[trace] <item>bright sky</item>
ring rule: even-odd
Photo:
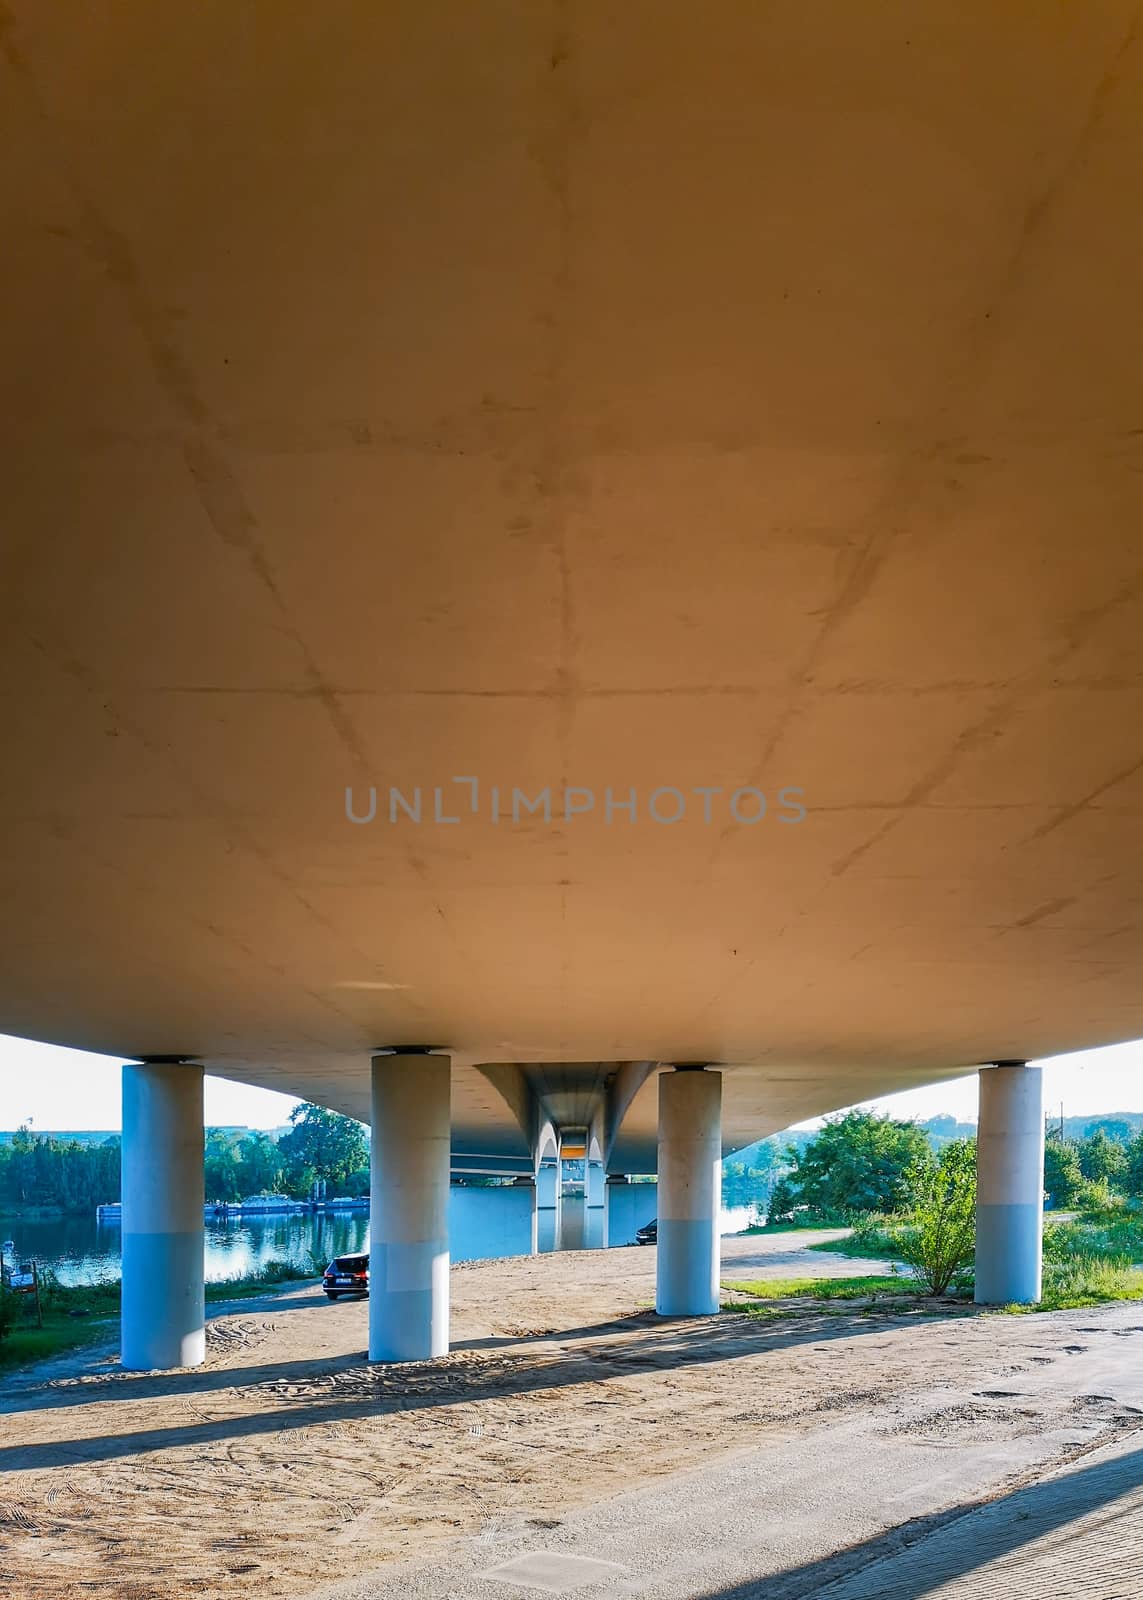
[[[0,1130],[13,1130],[26,1120],[42,1131],[120,1128],[120,1061],[0,1035]],[[1143,1111],[1143,1041],[1045,1060],[1045,1104],[1057,1116],[1062,1102],[1066,1115],[1103,1115],[1118,1111]],[[243,1125],[270,1128],[284,1124],[295,1101],[291,1097],[207,1076],[205,1083],[207,1125]],[[867,1104],[900,1117],[925,1118],[947,1112],[964,1121],[975,1121],[977,1110],[976,1074],[964,1078],[879,1099]]]
[[[1143,1111],[1143,1039],[1111,1047],[1044,1059],[1038,1063],[1044,1070],[1044,1100],[1046,1112],[1058,1117],[1062,1105],[1065,1116],[1099,1116],[1118,1111]],[[870,1107],[897,1117],[923,1120],[946,1112],[965,1122],[977,1121],[978,1097],[977,1074],[865,1102]],[[816,1126],[819,1120],[801,1126]]]
[[[33,1130],[51,1131],[120,1129],[121,1060],[0,1035],[0,1130],[11,1131],[30,1120]],[[299,1102],[293,1097],[208,1076],[205,1081],[205,1122],[210,1126],[232,1125],[269,1129],[286,1124],[291,1108]]]

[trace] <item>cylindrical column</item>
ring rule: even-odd
[[[585,1216],[584,1239],[585,1249],[603,1248],[605,1243],[605,1195],[606,1175],[601,1161],[585,1160]]]
[[[558,1160],[543,1162],[537,1170],[535,1195],[536,1199],[536,1249],[540,1254],[555,1251],[558,1245],[560,1201],[560,1169]]]
[[[659,1075],[657,1270],[656,1311],[661,1315],[705,1315],[719,1310],[719,1219],[721,1184],[721,1074],[710,1070],[679,1069]]]
[[[369,1360],[398,1362],[446,1355],[449,1344],[449,1256],[448,1223],[450,1156],[450,1058],[426,1053],[380,1054],[372,1059],[370,1264],[369,1269]]]
[[[130,1370],[170,1369],[200,1364],[205,1356],[204,1269],[204,1178],[203,1067],[195,1063],[150,1062],[122,1068],[122,1236],[121,1363]]]
[[[1044,1130],[1041,1069],[1008,1061],[980,1071],[977,1152],[977,1204],[975,1300],[978,1304],[1036,1303],[1041,1297],[1044,1162]]]
[[[612,1247],[637,1244],[637,1232],[657,1218],[658,1186],[656,1182],[632,1182],[626,1175],[610,1175],[605,1190],[605,1245]]]

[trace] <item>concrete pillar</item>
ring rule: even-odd
[[[584,1244],[587,1249],[603,1248],[605,1244],[605,1192],[606,1176],[602,1163],[597,1161],[586,1161],[585,1166],[585,1213]]]
[[[500,1259],[534,1254],[535,1212],[535,1186],[530,1182],[488,1187],[451,1182],[449,1193],[449,1263],[489,1259]]]
[[[577,1188],[561,1193],[556,1248],[561,1251],[578,1251],[587,1247],[585,1236],[585,1204],[583,1192]]]
[[[449,1057],[422,1052],[375,1055],[371,1065],[371,1186],[369,1296],[369,1360],[402,1362],[446,1355],[449,1344],[449,1251],[448,1232],[451,1138]]]
[[[531,1207],[530,1246],[529,1253],[533,1256],[539,1253],[538,1206],[538,1184],[534,1178],[531,1187]]]
[[[719,1310],[719,1221],[721,1178],[721,1074],[715,1071],[688,1068],[662,1073],[659,1078],[657,1275],[656,1311],[661,1315],[705,1315]]]
[[[1044,1162],[1044,1129],[1041,1069],[1018,1062],[1005,1062],[981,1070],[977,1155],[977,1208],[975,1298],[977,1304],[1036,1303],[1041,1297]]]
[[[656,1219],[658,1206],[658,1186],[656,1182],[644,1183],[632,1183],[625,1175],[610,1175],[607,1181],[605,1192],[605,1244],[610,1247],[636,1244],[636,1232],[648,1223]]]
[[[122,1082],[122,1234],[121,1364],[129,1370],[167,1369],[199,1365],[205,1357],[204,1258],[204,1181],[203,1066],[177,1061],[152,1061],[123,1067]]]
[[[536,1246],[539,1253],[555,1252],[558,1244],[561,1195],[560,1165],[557,1159],[540,1164],[536,1179]]]

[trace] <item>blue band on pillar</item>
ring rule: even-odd
[[[1039,1299],[1041,1290],[1041,1258],[1042,1210],[1038,1203],[979,1204],[977,1210],[975,1301],[980,1304],[1036,1303]]]
[[[659,1217],[657,1227],[658,1267],[657,1310],[661,1315],[705,1315],[717,1310],[716,1263],[717,1240],[712,1220],[670,1220]]]

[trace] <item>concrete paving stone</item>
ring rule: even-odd
[[[624,1575],[628,1569],[617,1564],[559,1552],[537,1551],[501,1564],[482,1575],[486,1581],[560,1594],[585,1591]]]

